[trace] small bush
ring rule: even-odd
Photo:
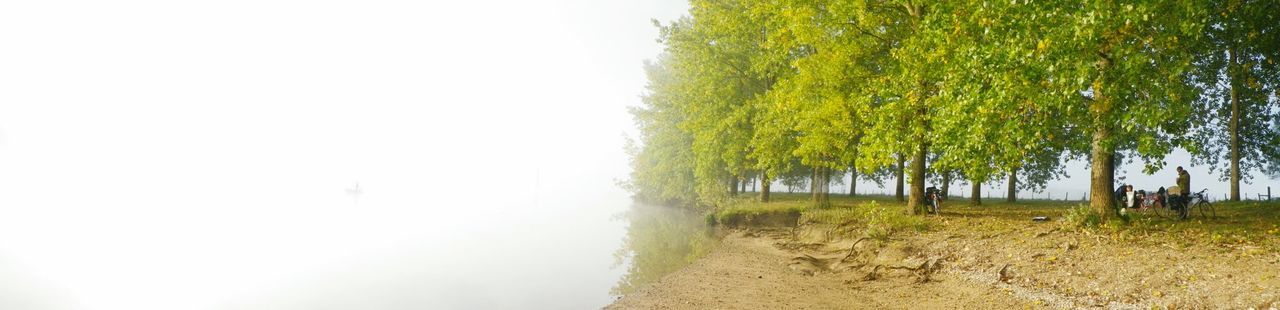
[[[715,212],[708,222],[730,227],[755,226],[794,226],[801,213],[805,208],[805,204],[785,203],[740,202]]]
[[[854,225],[862,227],[867,237],[879,240],[885,240],[896,233],[906,231],[923,231],[928,229],[928,223],[923,217],[906,214],[903,209],[880,206],[875,201],[871,201],[851,208],[837,208],[818,210],[807,210],[800,221],[808,223],[821,223],[839,225]]]
[[[1081,228],[1096,227],[1101,224],[1101,217],[1096,213],[1086,204],[1080,204],[1069,209],[1064,213],[1063,218],[1064,225],[1070,228]]]
[[[801,220],[802,223],[812,223],[833,224],[837,225],[855,223],[865,223],[864,211],[857,208],[844,207],[846,208],[833,208],[816,210],[812,209],[805,211]]]
[[[917,216],[909,215],[900,210],[892,210],[878,206],[875,202],[871,202],[863,206],[866,211],[865,215],[867,228],[866,229],[867,236],[874,239],[883,240],[896,233],[909,230],[914,231],[923,231],[927,229],[927,223],[922,216]]]

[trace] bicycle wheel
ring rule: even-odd
[[[1196,206],[1200,213],[1202,217],[1212,218],[1216,218],[1216,213],[1213,208],[1211,203],[1204,200],[1201,200]]]
[[[1163,218],[1168,218],[1173,214],[1168,206],[1168,205],[1162,202],[1157,205],[1149,206],[1152,210],[1158,217]]]

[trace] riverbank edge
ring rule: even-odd
[[[875,267],[869,271],[843,265],[857,251],[871,252],[869,260],[882,259],[880,252],[903,252],[903,248],[917,252],[898,255],[899,267],[920,268],[924,264],[932,264],[930,273],[944,274],[1015,297],[1025,303],[1060,308],[1184,308],[1224,307],[1274,309],[1280,305],[1280,298],[1266,290],[1279,287],[1275,275],[1252,282],[1253,290],[1199,290],[1188,282],[1197,280],[1194,274],[1161,271],[1157,276],[1165,278],[1152,284],[1136,275],[1153,266],[1140,266],[1124,272],[1134,279],[1114,278],[1099,280],[1096,273],[1108,271],[1093,264],[1077,264],[1067,262],[1120,252],[1122,256],[1133,255],[1134,248],[1117,247],[1118,239],[1102,240],[1107,231],[1067,231],[1060,222],[1031,226],[1020,224],[984,232],[974,228],[973,222],[984,218],[967,218],[951,224],[946,217],[932,218],[935,227],[879,238],[870,237],[868,221],[822,222],[813,215],[832,211],[821,209],[801,209],[782,207],[764,211],[746,212],[719,212],[708,215],[708,221],[749,238],[764,238],[757,232],[770,231],[775,246],[795,256],[785,268],[801,273],[848,273],[864,278],[877,278]],[[1194,269],[1227,257],[1231,253],[1211,249],[1191,254],[1198,260],[1181,263],[1180,269]],[[1280,255],[1268,256],[1250,252],[1246,264],[1274,266],[1280,259]],[[1235,272],[1248,272],[1247,268],[1226,267],[1202,272],[1220,282]],[[1141,288],[1127,287],[1119,293],[1099,291],[1100,287],[1116,284],[1122,280],[1143,281]],[[949,243],[938,239],[964,239],[965,234],[974,239],[986,239],[986,249],[971,242]],[[1039,280],[1034,273],[1062,273],[1064,269],[1067,277],[1080,278],[1061,283],[1052,275]],[[843,246],[848,253],[842,258],[824,257],[821,252]],[[1087,239],[1095,239],[1099,250],[1085,251],[1078,250]],[[1008,246],[1015,244],[1022,246],[1042,238],[1050,245],[1024,248]],[[1000,230],[1012,230],[1018,237],[1000,239]],[[992,243],[1005,248],[1023,249],[1020,254],[989,247]],[[1154,254],[1178,255],[1181,249],[1164,244],[1173,252]],[[1002,263],[990,254],[1002,254],[1011,261]],[[1078,285],[1079,279],[1093,280],[1087,285]],[[990,252],[985,255],[966,255],[975,252]],[[900,277],[913,277],[910,273],[898,273]],[[1071,268],[1059,268],[1058,264],[1070,264]],[[858,245],[869,238],[876,241]],[[1064,204],[1055,217],[1066,210]],[[672,274],[687,272],[683,269]],[[1014,258],[1014,254],[1027,256]]]

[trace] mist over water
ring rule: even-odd
[[[320,108],[269,104],[224,106],[216,116],[175,113],[134,116],[118,111],[143,110],[135,105],[121,103],[98,118],[58,118],[55,112],[82,106],[4,106],[7,111],[30,109],[37,111],[0,116],[11,139],[0,153],[0,309],[352,309],[597,308],[612,300],[609,292],[626,268],[613,263],[627,223],[615,217],[631,205],[630,197],[614,183],[626,169],[619,136],[579,128],[599,127],[586,118],[540,119],[505,113],[485,115],[486,107],[429,107],[391,103],[343,104]],[[301,118],[280,112],[277,122],[253,123],[266,108],[309,114]],[[459,115],[446,121],[437,114]],[[358,181],[359,195],[351,194]]]
[[[294,309],[527,308],[592,308],[608,303],[608,289],[616,282],[622,269],[614,268],[612,254],[622,238],[624,224],[610,218],[630,204],[626,195],[615,189],[598,195],[544,195],[535,203],[529,191],[495,191],[423,190],[417,200],[384,191],[376,179],[361,182],[366,191],[358,201],[344,195],[341,187],[333,187],[326,203],[302,195],[292,203],[286,193],[260,203],[241,195],[242,202],[200,203],[198,199],[169,201],[167,205],[147,203],[131,206],[108,200],[100,208],[47,206],[23,209],[12,198],[24,196],[7,192],[0,224],[0,273],[7,275],[0,281],[5,309],[30,308],[141,309]],[[14,295],[30,300],[13,300]]]
[[[276,0],[191,3],[56,1],[0,4],[0,99],[0,309],[578,309],[605,306],[627,266],[615,266],[614,254],[622,245],[627,221],[617,216],[633,204],[616,183],[628,173],[623,135],[634,130],[625,107],[637,104],[644,85],[641,63],[659,52],[650,18],[669,20],[686,10],[683,1],[616,3],[571,0],[438,3],[388,0],[319,2]]]
[[[312,145],[296,142],[288,148],[251,147],[282,129],[265,128],[218,144],[184,150],[181,144],[143,148],[137,138],[105,128],[91,138],[39,135],[70,123],[23,123],[0,157],[0,309],[330,309],[597,308],[612,300],[609,292],[627,268],[615,265],[614,254],[623,240],[625,221],[616,217],[631,205],[630,197],[615,184],[614,167],[622,160],[618,146],[618,161],[599,160],[600,154],[587,151],[557,157],[528,146],[522,155],[492,156],[504,150],[487,145],[527,145],[536,138],[513,130],[505,137],[465,137],[490,142],[478,145],[455,142],[447,131],[391,122],[398,117],[388,113],[382,126],[350,126],[351,138],[300,136],[294,139],[323,141]],[[94,152],[79,149],[97,137],[108,137],[121,144]],[[200,130],[196,127],[168,126],[169,132]],[[390,139],[401,143],[362,143],[368,139]],[[322,150],[329,144],[355,145]],[[221,149],[240,154],[208,152]],[[589,142],[589,136],[569,135]],[[359,182],[359,195],[350,191]]]

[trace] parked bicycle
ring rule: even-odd
[[[1207,197],[1206,192],[1207,192],[1207,188],[1199,192],[1189,196],[1190,203],[1188,203],[1189,208],[1183,213],[1190,213],[1190,209],[1196,209],[1201,217],[1216,218],[1216,211],[1212,204]],[[1186,216],[1183,217],[1185,220]]]
[[[1166,218],[1176,216],[1177,212],[1171,208],[1168,202],[1168,197],[1161,187],[1160,191],[1148,193],[1143,191],[1136,195],[1138,206],[1133,212],[1148,214],[1154,214],[1159,217]]]
[[[1216,211],[1206,195],[1207,188],[1197,193],[1187,195],[1171,196],[1169,198],[1170,205],[1175,211],[1178,219],[1188,219],[1193,212],[1193,208],[1201,217],[1212,218],[1216,218]]]

